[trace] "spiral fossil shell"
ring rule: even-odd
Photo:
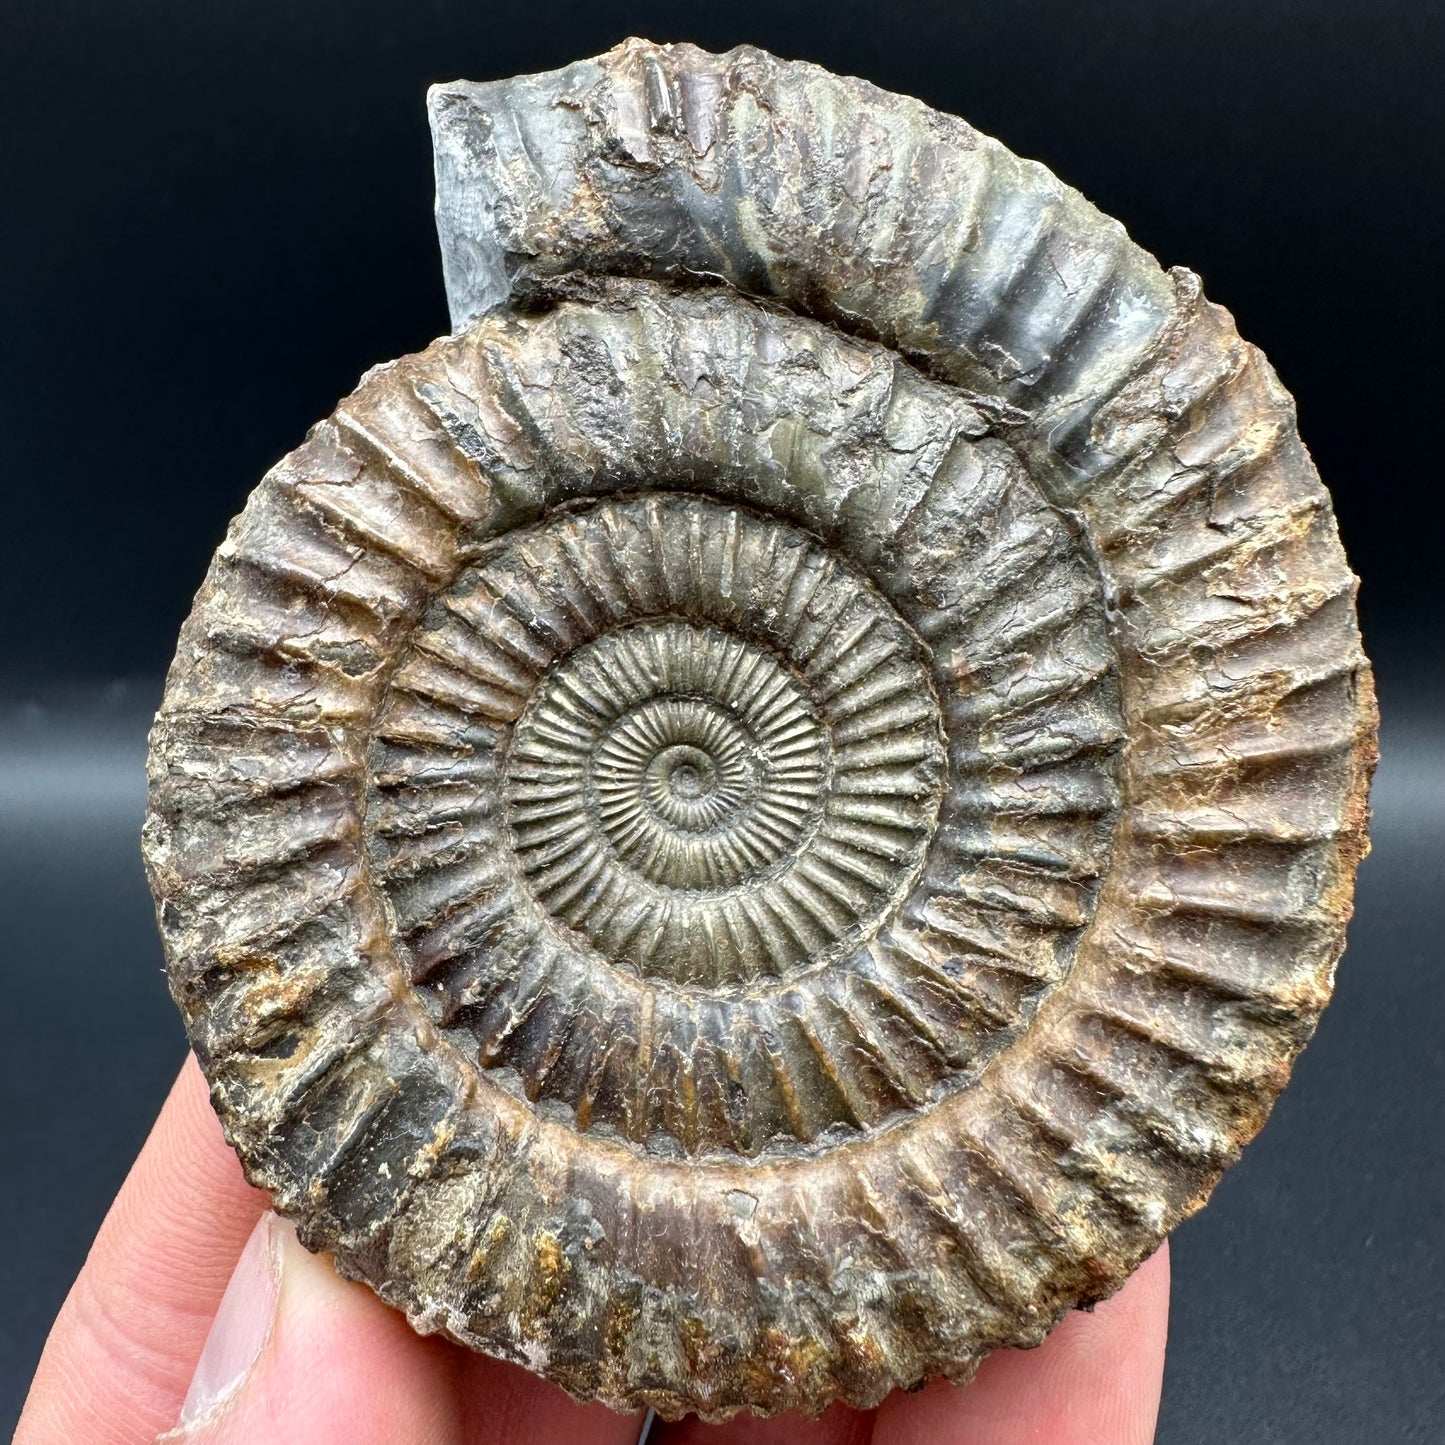
[[[1105,1297],[1207,1193],[1262,1123],[1328,996],[1363,842],[1375,715],[1347,566],[1287,394],[1188,272],[1167,273],[1051,174],[919,103],[747,48],[722,56],[635,41],[554,74],[433,91],[440,235],[456,333],[374,372],[260,484],[218,552],[183,633],[153,736],[145,847],[175,994],[231,1142],[308,1241],[427,1329],[533,1367],[580,1397],[714,1417],[876,1400],[939,1372],[964,1381],[993,1347],[1036,1344],[1066,1309]]]

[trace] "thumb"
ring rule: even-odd
[[[449,1357],[443,1345],[416,1337],[404,1320],[363,1287],[340,1279],[328,1261],[310,1254],[301,1246],[291,1225],[269,1212],[261,1216],[238,1261],[200,1356],[175,1429],[160,1438],[169,1445],[262,1445],[273,1441],[296,1445],[403,1445],[452,1441],[459,1436]]]

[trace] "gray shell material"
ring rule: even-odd
[[[1287,393],[1188,271],[1167,272],[1051,173],[923,104],[746,47],[724,55],[637,41],[551,74],[432,90],[441,241],[456,333],[379,368],[260,483],[217,554],[183,631],[152,740],[145,848],[175,995],[229,1139],[304,1238],[426,1330],[528,1366],[581,1398],[711,1418],[875,1401],[939,1373],[965,1382],[990,1349],[1037,1344],[1068,1309],[1107,1297],[1206,1196],[1265,1119],[1328,998],[1364,840],[1376,721],[1348,567]]]

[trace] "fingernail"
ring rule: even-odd
[[[268,1211],[258,1220],[238,1260],[201,1353],[180,1413],[179,1428],[195,1425],[221,1406],[239,1387],[259,1356],[275,1317],[279,1288],[280,1264],[277,1216]]]

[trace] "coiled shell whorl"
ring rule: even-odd
[[[1328,997],[1363,842],[1375,715],[1347,565],[1286,393],[1188,272],[1166,273],[1072,190],[952,117],[807,65],[636,42],[550,75],[433,90],[440,234],[456,333],[374,372],[259,485],[216,556],[182,635],[153,737],[145,847],[175,995],[233,1145],[306,1239],[427,1329],[533,1367],[580,1397],[710,1417],[868,1403],[939,1372],[964,1381],[991,1348],[1038,1343],[1066,1309],[1106,1297],[1210,1191],[1263,1121]]]

